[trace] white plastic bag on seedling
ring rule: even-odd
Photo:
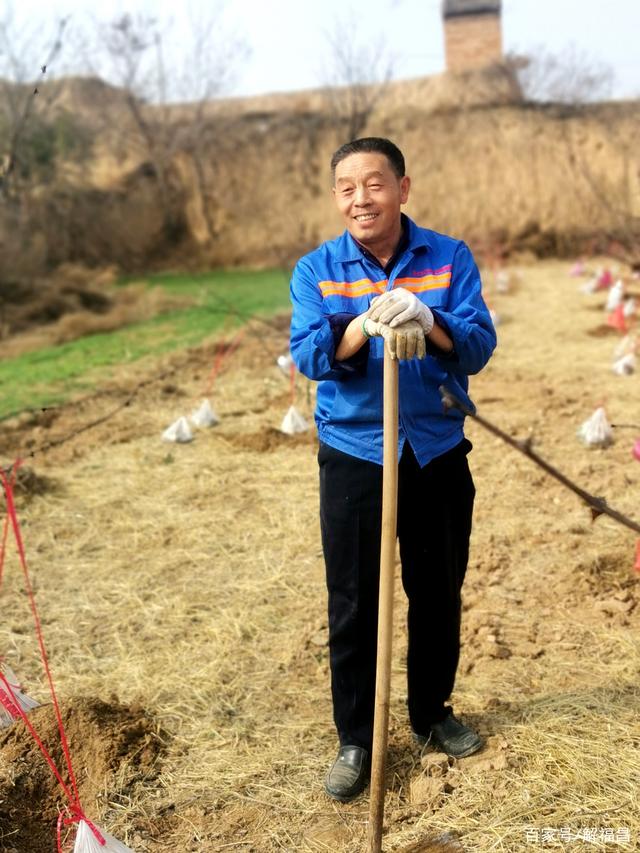
[[[217,425],[220,421],[212,408],[208,399],[205,399],[199,407],[191,413],[190,419],[195,426],[200,427],[211,427]]]
[[[512,282],[512,278],[509,272],[505,270],[500,270],[496,277],[496,291],[503,294],[508,293],[511,289]]]
[[[587,294],[595,293],[598,289],[598,276],[593,276],[579,286],[579,292]]]
[[[638,341],[636,335],[632,333],[633,334],[628,334],[623,338],[620,341],[614,350],[613,356],[615,360],[620,358],[630,353],[638,352]]]
[[[280,369],[288,376],[290,373],[291,368],[293,364],[293,360],[290,351],[286,355],[282,355],[278,356],[277,360],[277,364]]]
[[[628,297],[624,302],[623,307],[623,316],[628,319],[634,317],[636,313],[637,306],[636,299],[632,297]]]
[[[0,672],[2,676],[0,679],[0,728],[6,727],[12,724],[14,720],[21,717],[16,706],[17,705],[25,712],[39,706],[38,702],[22,692],[21,686],[15,673],[4,663],[0,663]],[[5,678],[9,685],[8,687],[5,682]]]
[[[288,435],[292,435],[304,432],[309,429],[309,425],[303,417],[294,406],[291,406],[287,412],[281,424],[280,431]]]
[[[78,824],[73,853],[133,853],[132,850],[105,832],[97,826],[95,827],[106,843],[103,846],[85,820],[80,820]]]
[[[637,365],[637,359],[635,353],[630,352],[615,361],[612,366],[613,372],[619,375],[630,375],[634,373]]]
[[[604,447],[612,443],[613,439],[612,429],[607,419],[605,411],[603,407],[599,407],[595,411],[592,416],[583,423],[577,432],[579,436],[588,446],[595,446]]]
[[[185,443],[193,440],[193,434],[187,421],[186,417],[182,416],[167,428],[162,435],[162,439],[170,442]]]
[[[624,285],[622,280],[618,280],[611,288],[608,292],[605,309],[608,312],[614,311],[623,300],[624,296]]]

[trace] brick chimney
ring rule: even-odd
[[[461,71],[479,68],[501,61],[503,56],[501,25],[501,0],[443,0],[442,12],[444,21],[446,66],[448,71]]]

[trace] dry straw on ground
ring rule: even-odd
[[[51,478],[57,487],[22,506],[26,543],[58,690],[67,703],[98,699],[143,708],[163,746],[153,766],[132,774],[132,756],[125,751],[100,781],[103,796],[85,804],[88,814],[139,853],[166,851],[364,851],[368,797],[342,807],[322,793],[322,779],[336,747],[329,698],[325,588],[317,516],[317,479],[313,439],[274,437],[289,402],[288,386],[274,359],[287,348],[284,325],[279,333],[249,335],[213,388],[212,401],[223,422],[184,446],[162,444],[161,430],[198,400],[212,360],[211,348],[180,355],[173,379],[148,386],[134,404],[100,427],[33,461],[38,474]],[[510,853],[549,848],[580,851],[637,849],[640,823],[635,795],[640,779],[638,576],[633,573],[634,535],[602,517],[592,526],[587,508],[522,457],[470,423],[471,461],[477,488],[477,512],[464,599],[464,645],[453,705],[488,739],[485,751],[456,763],[411,743],[405,706],[403,593],[397,590],[385,850],[393,851],[455,850]],[[487,297],[502,318],[499,349],[487,370],[472,381],[473,396],[481,412],[520,438],[533,433],[538,451],[588,489],[636,519],[640,466],[630,455],[633,433],[620,431],[608,450],[586,449],[575,437],[580,424],[603,400],[613,422],[638,423],[637,377],[617,377],[609,371],[615,336],[588,334],[602,324],[602,295],[580,295],[564,264],[548,262],[524,267],[518,288],[498,294],[486,275]],[[46,697],[17,565],[14,557],[7,566],[0,648],[36,697]],[[108,396],[59,411],[51,424],[2,430],[16,451],[99,414],[142,377],[130,367],[115,378]],[[308,416],[307,384],[300,379],[298,406]],[[565,839],[588,831],[596,840]]]

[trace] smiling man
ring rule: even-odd
[[[420,227],[400,211],[412,189],[401,151],[390,140],[374,137],[349,142],[336,151],[331,162],[334,198],[347,230],[297,262],[292,279],[291,353],[297,366],[308,377],[318,381],[316,420],[320,442],[320,520],[328,593],[330,666],[334,719],[341,747],[324,783],[327,794],[338,801],[348,801],[362,792],[368,781],[374,710],[382,492],[382,368],[385,344],[400,360],[398,533],[404,587],[408,600],[408,642],[407,665],[408,715],[415,739],[460,759],[482,748],[481,736],[456,718],[447,702],[453,689],[460,650],[461,588],[467,566],[474,488],[466,457],[472,445],[464,437],[461,411],[443,411],[438,388],[443,384],[469,405],[468,377],[484,367],[496,344],[495,332],[482,297],[479,271],[467,246],[460,241]]]
[[[384,264],[390,259],[400,240],[403,229],[398,209],[409,199],[410,179],[407,175],[398,176],[385,155],[377,152],[357,151],[334,164],[334,195],[339,210],[346,222],[347,227],[352,236],[372,253],[382,258]]]

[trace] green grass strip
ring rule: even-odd
[[[194,301],[189,307],[162,314],[150,320],[130,325],[111,332],[88,335],[71,342],[31,352],[0,362],[0,420],[20,411],[59,404],[76,394],[94,389],[112,373],[114,367],[135,362],[143,358],[198,345],[223,330],[227,332],[237,328],[254,315],[266,317],[290,308],[287,278],[282,270],[256,271],[237,271],[233,270],[190,275],[162,273],[143,278],[149,287],[159,287],[171,294],[188,297]]]

